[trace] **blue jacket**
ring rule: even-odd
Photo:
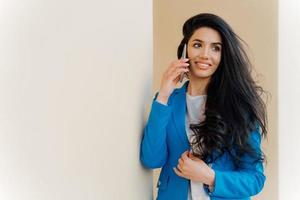
[[[152,103],[151,111],[149,115],[148,121],[144,129],[140,152],[140,158],[142,163],[145,167],[153,169],[162,167],[157,186],[159,188],[157,200],[187,200],[188,194],[189,180],[176,175],[172,168],[178,165],[178,160],[183,152],[190,149],[190,145],[186,134],[185,127],[186,97],[186,92],[189,81],[187,81],[181,88],[175,89],[169,98],[167,106],[155,101],[158,94],[157,92]],[[243,168],[235,169],[232,160],[228,154],[224,153],[222,156],[212,163],[211,167],[215,172],[215,184],[214,189],[211,193],[206,186],[204,189],[209,195],[211,200],[249,200],[251,196],[255,195],[261,191],[264,185],[265,179],[262,162],[250,163],[252,159],[248,156],[243,156]],[[258,129],[251,133],[250,144],[255,150],[260,151],[261,136]]]

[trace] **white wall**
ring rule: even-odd
[[[300,139],[299,129],[300,99],[300,89],[299,85],[300,75],[300,61],[299,57],[300,37],[300,1],[296,0],[279,0],[279,34],[278,61],[279,65],[278,69],[279,107],[279,140],[279,200],[298,200],[300,196],[299,192],[300,188],[299,179],[300,181],[300,169],[299,171],[300,163],[299,149]]]
[[[152,1],[129,0],[125,1],[69,0],[0,0],[0,199],[7,200],[99,200],[121,199],[140,200],[147,196],[151,196],[151,173],[142,169],[139,161],[139,146],[145,113],[145,105],[151,97],[152,83]]]

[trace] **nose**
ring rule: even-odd
[[[208,59],[209,55],[209,49],[206,45],[205,47],[201,48],[200,55],[200,57],[204,59]]]

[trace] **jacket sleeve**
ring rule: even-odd
[[[149,116],[148,121],[144,129],[141,143],[140,154],[140,159],[143,165],[148,168],[160,168],[166,163],[168,155],[168,151],[166,141],[166,134],[167,136],[166,128],[171,116],[171,106],[162,104],[156,101],[158,93],[157,92],[152,103],[151,110]]]
[[[234,171],[221,171],[215,170],[215,182],[214,189],[211,193],[207,188],[205,188],[211,197],[212,196],[222,198],[236,199],[245,198],[258,194],[262,189],[264,185],[265,179],[263,165],[261,161],[253,162],[253,158],[249,156],[245,156],[241,159],[243,160],[242,166],[244,167],[238,169]],[[257,129],[251,133],[250,138],[250,144],[257,152],[261,153],[261,149],[260,147],[261,141],[261,137],[258,129]]]

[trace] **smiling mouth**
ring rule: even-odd
[[[196,62],[195,63],[198,67],[202,69],[206,69],[210,67],[211,65],[206,63]]]

